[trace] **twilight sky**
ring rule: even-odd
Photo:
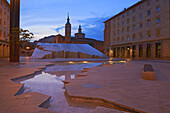
[[[29,31],[34,33],[35,37],[33,40],[37,40],[46,36],[53,35],[62,34],[63,36],[65,32],[65,28],[64,28],[66,21],[67,16],[67,12],[69,12],[72,26],[72,35],[78,31],[79,30],[77,30],[80,23],[82,25],[83,33],[87,34],[86,35],[86,38],[93,38],[99,40],[104,40],[104,26],[103,22],[121,11],[125,8],[127,8],[141,0],[21,0],[21,28],[26,29],[30,30]],[[9,1],[11,0],[6,0]]]

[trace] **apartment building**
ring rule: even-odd
[[[170,59],[170,0],[142,0],[127,9],[125,8],[123,11],[104,22],[105,24],[104,36],[104,40],[105,52],[107,56],[118,58],[123,58],[144,59]]]
[[[9,3],[5,0],[0,0],[0,58],[8,58],[9,56],[9,37],[8,35],[10,31],[10,7]]]

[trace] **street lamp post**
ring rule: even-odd
[[[19,53],[20,49],[19,44],[19,36],[20,20],[20,0],[10,0],[10,62],[19,62]],[[16,32],[17,31],[19,32]]]

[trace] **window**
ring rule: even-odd
[[[4,17],[6,20],[6,13],[4,13]]]
[[[160,17],[157,18],[157,23],[160,23]]]
[[[127,16],[129,16],[129,14],[131,13],[127,12]]]
[[[129,42],[130,40],[130,38],[128,34],[127,39]]]
[[[120,30],[118,30],[117,33],[118,35],[120,32]]]
[[[143,18],[142,13],[139,14],[139,15],[140,20],[141,19]]]
[[[136,9],[135,8],[131,11],[134,13]]]
[[[127,23],[129,23],[129,17],[127,20]]]
[[[147,33],[148,37],[151,37],[151,30],[148,30]]]
[[[139,46],[139,57],[142,57],[143,55],[143,45],[141,43]]]
[[[135,16],[133,16],[133,23],[135,20]]]
[[[120,41],[120,38],[118,36],[117,41]]]
[[[6,21],[4,21],[4,27],[6,27]]]
[[[122,23],[122,27],[124,24],[124,20]]]
[[[124,28],[122,28],[122,33],[124,33]]]
[[[151,15],[151,11],[149,9],[147,12],[148,15]]]
[[[124,39],[124,37],[122,37],[122,42]]]
[[[147,57],[148,58],[152,57],[151,56],[151,44],[149,44],[145,45],[148,47],[146,49]]]
[[[151,26],[151,20],[149,20],[151,19],[147,20],[147,25],[150,26]]]
[[[156,29],[156,36],[158,36],[159,38],[160,34],[160,29]]]
[[[124,15],[122,15],[122,18],[124,18]]]
[[[134,33],[132,39],[135,40],[136,36]]]
[[[136,25],[133,25],[133,30],[137,29],[136,28]]]
[[[160,58],[161,56],[161,43],[157,43],[155,44],[156,46],[156,58]]]
[[[139,35],[140,38],[143,38],[143,32],[140,32]]]
[[[144,27],[143,26],[142,22],[141,24],[140,22],[140,28]]]
[[[151,1],[149,0],[147,1],[147,5],[148,7],[151,3]]]
[[[157,12],[160,12],[160,7],[157,7]]]
[[[129,27],[128,25],[127,30],[129,33]]]

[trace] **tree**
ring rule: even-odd
[[[9,34],[9,36],[14,36],[15,34],[19,34],[19,41],[22,42],[29,42],[33,37],[34,39],[34,34],[30,32],[28,31],[30,30],[23,30],[22,28],[18,29],[20,28],[12,28],[12,34]]]

